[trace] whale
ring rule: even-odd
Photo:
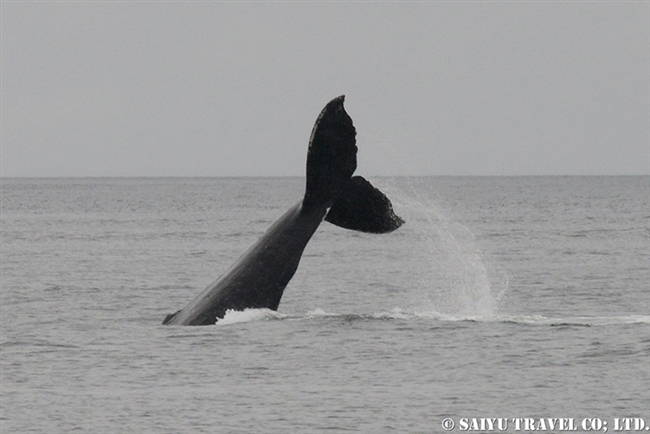
[[[345,96],[341,95],[328,103],[318,115],[310,136],[307,155],[305,192],[302,199],[277,220],[235,263],[182,309],[165,317],[163,325],[210,325],[216,323],[225,316],[226,312],[265,308],[276,311],[284,291],[297,269],[305,247],[321,223],[325,221],[345,229],[377,234],[384,234],[394,231],[404,223],[403,219],[396,215],[389,199],[362,176],[353,176],[357,166],[356,130],[344,107]]]

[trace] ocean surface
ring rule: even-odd
[[[0,428],[2,433],[315,433],[328,432],[393,433],[440,433],[445,417],[455,422],[451,432],[461,432],[463,418],[508,418],[507,432],[515,432],[515,418],[573,418],[578,432],[586,432],[583,420],[601,420],[613,433],[615,418],[638,418],[650,426],[650,177],[439,177],[370,179],[389,196],[406,225],[389,235],[360,234],[323,223],[307,247],[296,275],[287,287],[278,311],[257,310],[230,313],[214,327],[161,326],[164,316],[183,307],[236,260],[278,218],[302,197],[303,178],[175,178],[1,179],[1,379]]]

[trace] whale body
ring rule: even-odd
[[[305,194],[302,200],[290,209],[251,247],[224,274],[211,284],[184,308],[166,317],[162,324],[177,325],[211,325],[223,318],[228,310],[241,311],[248,308],[265,308],[277,310],[285,288],[295,273],[305,247],[323,220],[347,229],[377,234],[392,232],[405,222],[393,212],[392,204],[385,195],[360,176],[352,176],[357,166],[356,132],[351,119],[343,107],[344,96],[339,96],[328,103],[317,118],[311,134],[308,151]]]

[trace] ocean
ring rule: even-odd
[[[361,433],[542,432],[645,431],[650,424],[650,176],[630,177],[429,177],[369,179],[389,196],[406,225],[391,234],[375,235],[347,231],[324,222],[307,246],[298,271],[286,289],[278,311],[256,310],[230,313],[214,327],[161,326],[164,316],[183,307],[224,271],[303,194],[303,178],[123,178],[1,179],[1,373],[0,432],[5,433],[286,433],[357,432]]]

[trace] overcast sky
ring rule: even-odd
[[[650,174],[650,2],[339,2],[333,3],[261,2],[153,2],[2,2],[2,55],[1,176],[250,176],[303,175],[308,139],[317,114],[331,98],[346,94],[346,108],[357,128],[359,175],[517,175]]]

